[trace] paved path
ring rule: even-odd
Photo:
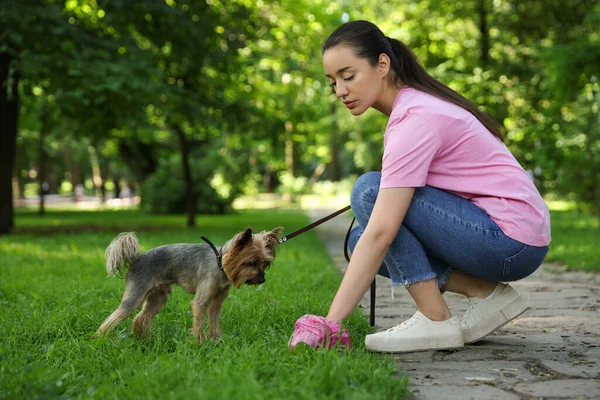
[[[415,399],[600,399],[600,274],[563,271],[559,266],[545,265],[533,275],[512,285],[530,303],[531,309],[518,318],[480,342],[455,351],[431,351],[390,355],[397,360],[399,370],[408,376]],[[377,277],[376,324],[378,329],[389,328],[410,317],[415,311],[414,304],[405,289],[397,287],[392,301],[389,280]],[[321,225],[317,230],[337,267],[343,273],[347,264],[343,255],[344,238],[351,219],[347,213]],[[466,310],[468,303],[464,297],[448,293],[445,297],[453,313],[460,315]],[[313,210],[308,212],[313,220],[323,217],[334,210]],[[367,316],[369,310],[368,292],[361,303]]]

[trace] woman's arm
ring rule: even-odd
[[[380,190],[372,213],[368,223],[352,254],[351,260],[326,318],[333,321],[340,322],[351,314],[369,287],[377,272],[390,245],[399,231],[401,224],[409,206],[414,192],[414,188],[389,188]]]

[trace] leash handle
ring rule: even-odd
[[[376,278],[374,278],[370,285],[370,308],[369,323],[371,327],[375,326],[376,301]],[[353,225],[355,221],[354,217],[348,229],[345,240],[344,245],[344,255],[347,262],[350,262],[350,257],[348,253],[348,248],[349,238]]]
[[[288,235],[281,237],[278,241],[280,245],[295,237],[333,218],[345,212],[352,207],[349,205],[331,214],[312,223]]]
[[[354,223],[356,219],[355,217],[354,217],[349,227],[345,238],[344,247],[344,254],[345,258],[348,263],[350,262],[350,257],[348,253],[348,251],[349,237]]]
[[[369,322],[371,327],[375,326],[375,322],[376,300],[376,279],[374,278],[370,286],[370,313]]]

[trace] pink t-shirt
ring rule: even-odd
[[[482,209],[495,221],[506,235],[520,242],[534,246],[544,246],[549,244],[551,239],[549,210],[533,182],[504,144],[487,130],[472,114],[460,107],[415,89],[406,87],[401,89],[395,100],[385,133],[382,169],[381,188],[433,186],[469,200]]]

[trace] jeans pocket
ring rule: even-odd
[[[540,266],[548,251],[549,247],[547,246],[541,247],[537,247],[526,245],[524,245],[517,253],[505,259],[503,267],[503,275],[507,281],[515,281],[527,277],[532,273]]]

